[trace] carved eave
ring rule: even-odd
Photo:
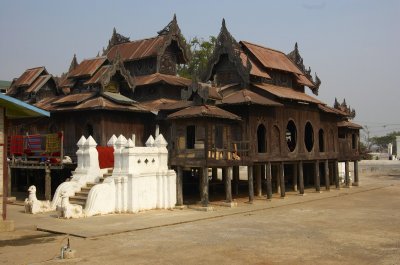
[[[113,61],[113,63],[102,77],[101,76],[100,82],[103,89],[103,90],[109,85],[112,78],[117,72],[118,71],[124,78],[128,85],[132,90],[133,93],[134,91],[135,85],[135,81],[128,70],[125,67],[122,60],[119,52],[117,50],[117,53]]]
[[[312,77],[311,72],[311,68],[306,69],[305,65],[304,65],[302,56],[301,56],[299,51],[297,41],[295,44],[294,50],[288,54],[287,55],[287,56],[302,72],[307,79],[312,82],[313,86],[310,86],[310,88],[313,93],[313,94],[318,95],[320,84],[321,86],[321,81],[315,72],[315,78]]]
[[[242,80],[242,86],[245,87],[249,84],[250,80],[251,63],[248,58],[245,67],[240,56],[240,51],[241,47],[226,28],[225,19],[223,19],[221,29],[216,41],[216,45],[213,52],[212,56],[208,62],[207,67],[202,76],[203,83],[211,79],[214,67],[216,66],[220,59],[221,55],[227,54],[229,61],[234,64],[238,73]]]
[[[197,82],[199,81],[195,78],[194,78],[191,85],[189,86],[187,90],[182,90],[181,93],[181,99],[184,100],[190,100],[197,101],[197,103],[201,104],[205,104],[209,99],[209,85],[207,84]],[[202,99],[200,100],[195,100],[196,94],[198,99]]]
[[[161,59],[161,57],[164,53],[167,48],[167,47],[171,45],[172,41],[176,41],[181,52],[181,55],[180,62],[177,63],[186,63],[190,60],[191,56],[191,54],[190,49],[185,40],[178,25],[175,13],[173,18],[169,24],[160,31],[158,31],[158,35],[164,37],[165,39],[163,45],[159,48],[158,52],[157,65],[157,69],[160,69]]]
[[[354,119],[356,115],[356,111],[349,106],[348,107],[346,101],[344,98],[342,103],[340,103],[337,101],[337,97],[336,99],[335,97],[334,108],[339,110],[346,114],[346,118],[347,117],[351,119]]]
[[[103,48],[103,56],[107,54],[110,49],[114,46],[119,44],[129,42],[130,40],[130,38],[128,37],[126,37],[121,34],[117,33],[115,27],[113,29],[113,33],[108,43],[108,45],[106,49]]]

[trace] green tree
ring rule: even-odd
[[[207,64],[213,53],[216,41],[216,37],[210,36],[208,40],[205,40],[201,38],[194,37],[189,43],[192,55],[191,60],[185,65],[178,65],[177,73],[181,76],[187,78],[199,77],[199,75],[207,68]]]
[[[400,136],[400,131],[395,131],[390,133],[389,133],[384,136],[378,137],[376,136],[371,138],[372,145],[373,144],[378,146],[381,148],[386,148],[389,143],[392,143],[393,145],[393,153],[395,153],[397,149],[396,142],[396,136]]]

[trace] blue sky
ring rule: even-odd
[[[40,1],[3,0],[0,5],[0,80],[8,80],[17,77],[27,68],[44,65],[51,74],[58,75],[67,70],[73,54],[77,53],[78,61],[95,56],[106,45],[114,27],[122,34],[134,40],[153,36],[169,22],[175,12],[181,29],[185,37],[189,39],[195,36],[206,38],[219,32],[222,18],[226,19],[227,27],[237,40],[245,40],[282,51],[286,53],[290,52],[297,41],[306,66],[311,66],[312,72],[317,72],[322,81],[318,98],[332,106],[335,96],[341,101],[345,97],[347,102],[357,111],[356,121],[363,125],[367,125],[372,134],[384,134],[393,130],[400,130],[399,106],[400,88],[398,78],[400,70],[400,1],[340,1],[309,0],[297,1],[211,1],[207,0],[195,1],[172,0],[168,1],[79,1],[75,0],[63,1],[52,0]]]

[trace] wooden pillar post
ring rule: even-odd
[[[226,170],[225,185],[226,201],[227,203],[231,203],[232,201],[232,192],[231,183],[233,171],[232,173],[232,167],[227,167]]]
[[[315,163],[315,173],[314,177],[315,175],[314,181],[315,179],[315,188],[317,192],[320,192],[320,173],[319,166],[319,162],[318,159]]]
[[[257,197],[261,197],[262,195],[262,190],[261,173],[261,166],[259,165],[255,165],[254,168],[255,177],[256,181],[256,195]]]
[[[271,178],[272,180],[271,163],[269,162],[267,162],[266,167],[266,183],[267,199],[272,199],[272,183]]]
[[[348,188],[350,187],[350,181],[349,166],[349,161],[345,161],[345,187]]]
[[[238,195],[239,191],[239,166],[234,166],[233,169],[233,191],[235,195]]]
[[[329,167],[329,161],[327,160],[326,159],[324,163],[325,171],[324,169],[325,173],[325,184],[326,190],[330,191],[330,182]]]
[[[299,191],[302,196],[304,193],[304,183],[303,172],[304,174],[303,167],[303,163],[301,160],[298,164],[299,186]]]
[[[202,206],[207,207],[209,202],[209,192],[208,173],[208,168],[206,167],[202,167],[201,170],[201,202]]]
[[[182,206],[183,204],[183,171],[181,166],[179,166],[178,165],[177,170],[176,187],[177,201],[176,205],[178,206]]]
[[[279,172],[280,182],[281,198],[284,198],[285,196],[285,185],[284,174],[285,176],[284,171],[284,163],[282,162],[281,161],[280,166]]]
[[[51,174],[50,165],[45,165],[45,199],[47,200],[51,200]]]
[[[298,189],[298,167],[296,163],[294,164],[293,165],[293,191],[297,191]]]
[[[354,161],[354,181],[352,185],[355,186],[359,186],[359,178],[358,165],[358,161],[356,161],[358,160]]]
[[[340,189],[339,173],[338,165],[338,161],[336,160],[335,159],[334,165],[334,169],[333,169],[335,177],[335,183],[336,189]]]
[[[253,166],[248,166],[248,180],[249,196],[249,202],[252,203],[254,199],[254,195],[253,178]]]

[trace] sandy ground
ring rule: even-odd
[[[280,202],[276,207],[217,217],[180,224],[157,227],[148,229],[91,238],[82,238],[69,236],[72,248],[76,251],[76,258],[68,260],[58,260],[60,248],[65,245],[67,236],[30,230],[25,227],[19,227],[16,232],[0,234],[0,264],[189,264],[400,264],[400,176],[362,177],[362,186],[336,191],[335,196],[327,197],[320,194],[307,195],[320,199],[304,200],[290,196],[283,200],[276,198],[272,199]],[[249,210],[256,206],[249,205]],[[199,217],[205,213],[198,212]]]

